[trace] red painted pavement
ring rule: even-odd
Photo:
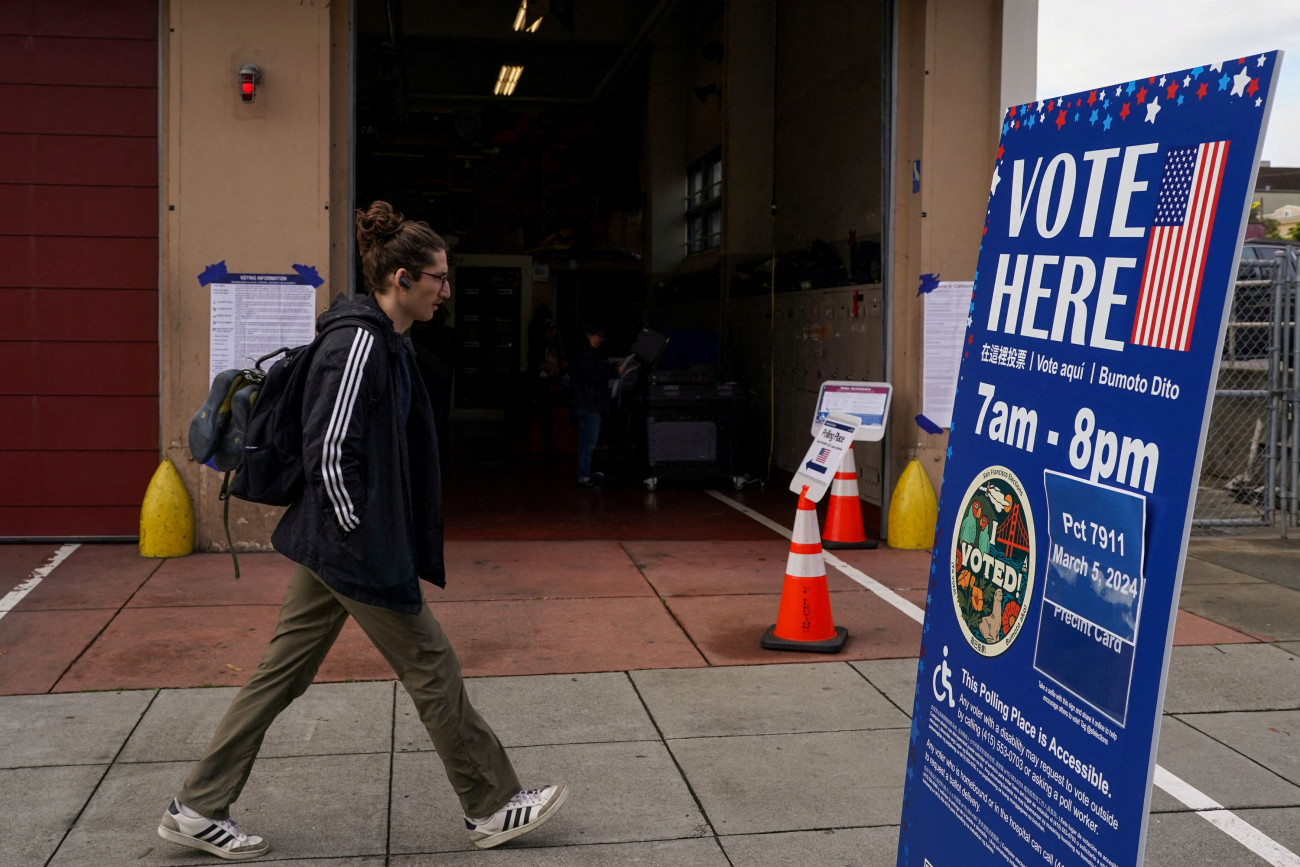
[[[913,657],[919,649],[921,626],[833,568],[827,574],[833,618],[851,634],[843,652],[831,655],[764,651],[758,641],[777,616],[789,542],[777,534],[701,490],[576,491],[564,464],[454,470],[447,485],[447,590],[426,587],[431,608],[453,640],[467,675],[509,675]],[[278,554],[242,554],[242,578],[235,580],[229,554],[200,554],[164,561],[139,558],[134,545],[82,545],[0,621],[0,694],[241,684],[255,667],[273,630],[292,564]],[[881,548],[833,553],[918,605],[924,605],[930,554]],[[348,623],[317,677],[322,681],[385,679],[392,673],[355,624]],[[51,557],[58,544],[0,546],[0,595],[6,594]],[[1176,643],[1226,643],[1257,639],[1180,611]],[[793,520],[795,497],[778,487],[735,495],[750,507],[787,526]]]

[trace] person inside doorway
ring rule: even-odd
[[[610,404],[610,365],[599,351],[604,339],[604,328],[593,322],[584,328],[585,340],[579,344],[573,365],[572,382],[573,409],[578,433],[577,462],[577,487],[586,490],[601,490],[600,476],[593,472],[593,457],[599,438],[602,422]]]
[[[288,508],[271,538],[275,548],[296,563],[274,634],[256,671],[235,697],[205,752],[165,811],[157,830],[164,839],[232,861],[261,857],[270,848],[263,838],[245,833],[229,816],[245,784],[266,732],[278,714],[306,690],[347,619],[352,616],[392,667],[411,697],[460,800],[471,842],[479,848],[490,848],[536,828],[554,815],[567,797],[563,783],[524,790],[498,737],[469,702],[455,652],[423,598],[421,580],[444,586],[442,493],[433,412],[406,332],[414,321],[429,321],[450,295],[446,244],[427,224],[408,221],[382,201],[357,214],[357,238],[368,295],[352,300],[341,295],[317,322],[320,329],[343,317],[366,323],[335,328],[323,338],[310,362],[304,392],[302,456],[307,482],[300,498]]]

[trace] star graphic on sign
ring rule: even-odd
[[[1266,61],[1266,55],[1261,55],[1258,59],[1257,65],[1261,67],[1265,65]]]
[[[1190,75],[1184,78],[1183,83],[1183,87],[1189,86],[1192,79]]]
[[[1108,114],[1103,121],[1103,127],[1104,131],[1109,131],[1112,121],[1112,117]]]
[[[1246,93],[1253,97],[1259,89],[1258,78],[1252,78],[1249,85],[1246,88]]]
[[[1078,121],[1080,116],[1078,112],[1076,112],[1073,117],[1073,119],[1076,123]]]
[[[1090,125],[1095,125],[1095,123],[1098,119],[1099,111],[1098,109],[1093,109],[1090,116],[1089,121]]]
[[[1262,98],[1256,98],[1255,102],[1255,106],[1257,107],[1261,107],[1262,103]]]
[[[1146,88],[1144,87],[1137,92],[1136,97],[1136,103],[1140,104],[1144,103],[1147,92]]]
[[[1066,122],[1066,115],[1064,111],[1061,111],[1058,116],[1056,121],[1056,125],[1059,131]]]
[[[1171,82],[1166,89],[1167,99],[1173,99],[1179,88],[1178,82]]]
[[[1198,100],[1203,99],[1207,92],[1207,83],[1202,82],[1197,89],[1196,93]]]
[[[1158,102],[1158,98],[1153,97],[1152,101],[1146,105],[1147,113],[1144,122],[1149,122],[1154,125],[1156,116],[1161,109],[1161,107]]]
[[[1184,101],[1184,97],[1181,93],[1177,97],[1176,101],[1178,105],[1182,105]]]
[[[1008,133],[1009,129],[1009,125],[1004,122],[1002,129],[1002,135],[1004,136]]]
[[[1097,92],[1094,90],[1089,92],[1089,96],[1087,100],[1089,107],[1093,106],[1097,100]]]
[[[1125,120],[1130,112],[1130,103],[1124,103],[1122,107],[1119,115],[1121,120]]]
[[[1251,80],[1246,68],[1243,67],[1236,76],[1232,76],[1233,86],[1230,95],[1235,95],[1239,96],[1244,95],[1244,90],[1246,86]]]
[[[1213,64],[1211,64],[1210,69],[1216,72],[1222,72],[1222,61]]]
[[[1117,86],[1115,92],[1115,96],[1117,97],[1121,95],[1122,89],[1122,88]]]
[[[1218,81],[1219,85],[1219,92],[1227,89],[1228,85],[1233,79],[1225,73]]]
[[[1030,115],[1026,121],[1026,126],[1031,129],[1035,124],[1035,115]]]
[[[1000,144],[997,153],[997,157],[1000,161],[1003,157],[1005,152],[1005,147]]]
[[[1128,85],[1126,92],[1127,94],[1132,95],[1135,90],[1135,82],[1131,81]]]
[[[1001,180],[999,170],[995,165],[995,170],[993,174],[990,192],[990,197],[996,194],[997,187]]]
[[[1204,72],[1204,67],[1199,66],[1192,69],[1191,74],[1192,78],[1199,78],[1199,75]]]
[[[1162,75],[1159,80],[1159,86],[1164,87],[1166,83],[1166,77]]]

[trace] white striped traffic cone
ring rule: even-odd
[[[800,494],[792,536],[777,621],[762,637],[761,644],[764,649],[834,653],[842,649],[848,636],[846,628],[834,626],[815,504],[806,497],[807,487]]]
[[[823,546],[828,549],[875,549],[878,544],[876,540],[868,540],[865,535],[856,475],[856,461],[851,443],[830,486]]]

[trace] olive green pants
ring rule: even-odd
[[[389,663],[412,698],[467,817],[485,817],[499,809],[521,789],[513,768],[495,733],[471,705],[464,687],[459,662],[451,645],[426,604],[419,614],[409,615],[355,601],[333,591],[304,566],[298,565],[290,582],[274,634],[256,671],[238,693],[221,721],[203,757],[192,770],[177,797],[184,805],[213,820],[228,818],[230,805],[240,797],[266,732],[278,714],[307,689],[350,614]]]

